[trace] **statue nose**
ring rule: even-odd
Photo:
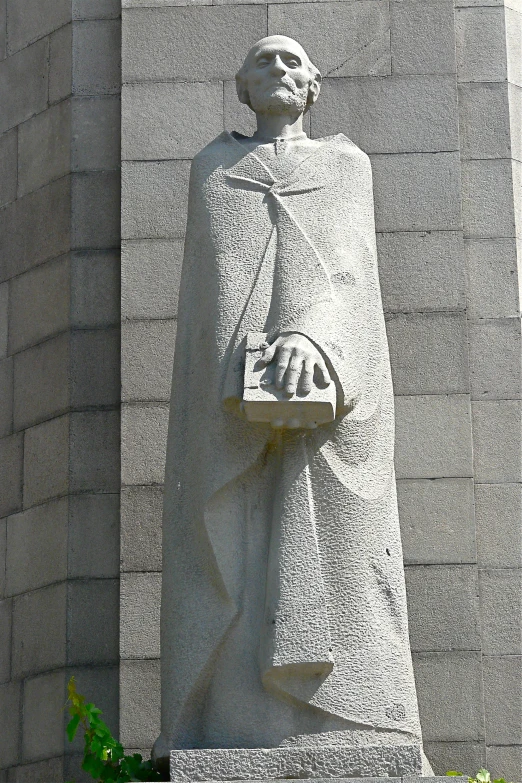
[[[271,70],[272,74],[281,75],[287,72],[284,64],[278,56],[273,61]]]

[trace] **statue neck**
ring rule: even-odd
[[[253,138],[259,141],[289,140],[293,138],[305,138],[306,134],[303,129],[302,113],[298,116],[276,115],[257,113],[257,129],[254,134]]]

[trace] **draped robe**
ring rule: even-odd
[[[371,168],[368,157],[342,134],[329,138],[286,177],[276,180],[267,165],[230,133],[223,133],[196,156],[191,169],[187,230],[180,294],[167,454],[163,529],[162,646],[162,733],[157,745],[157,756],[170,749],[206,746],[205,706],[216,685],[220,660],[241,641],[233,636],[249,612],[244,537],[239,520],[250,511],[239,504],[239,484],[246,476],[266,494],[270,485],[274,496],[263,516],[269,539],[264,575],[265,604],[262,617],[248,641],[254,650],[241,652],[238,659],[254,654],[261,686],[273,704],[286,703],[294,711],[321,716],[323,724],[402,734],[412,742],[421,738],[408,635],[405,588],[393,466],[394,429],[393,392],[377,269]],[[278,435],[267,425],[248,422],[240,413],[245,336],[249,331],[268,332],[270,341],[282,332],[298,332],[309,338],[325,355],[337,387],[336,421],[312,431],[286,431]],[[240,735],[230,745],[246,742]]]

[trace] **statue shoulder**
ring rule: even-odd
[[[339,133],[335,138],[336,144],[336,148],[339,154],[340,161],[351,164],[356,163],[364,165],[371,169],[370,157],[360,148],[346,136],[342,133]]]
[[[221,132],[217,137],[199,151],[193,158],[192,165],[193,169],[202,167],[205,168],[212,166],[216,167],[223,164],[232,154],[233,148],[229,134],[225,132]]]

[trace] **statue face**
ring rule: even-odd
[[[262,40],[249,54],[248,63],[244,79],[252,107],[255,112],[280,114],[293,113],[303,113],[306,107],[311,79],[308,57],[300,45],[291,39],[279,35]]]

